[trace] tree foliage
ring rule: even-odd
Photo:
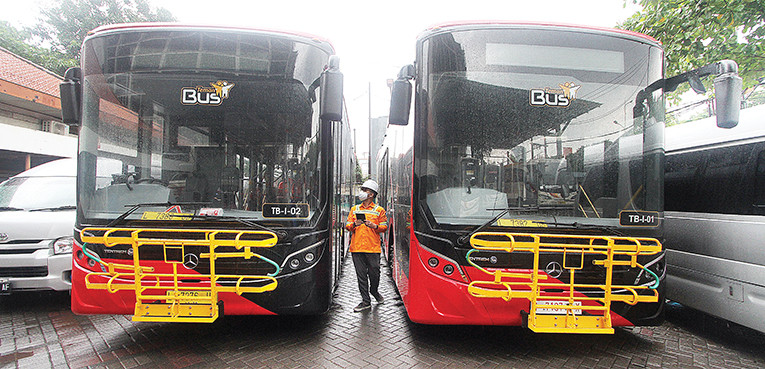
[[[41,19],[31,32],[43,41],[50,44],[53,50],[63,54],[72,59],[78,59],[81,45],[85,37],[90,30],[102,25],[118,23],[175,21],[175,19],[169,11],[163,8],[152,9],[147,0],[58,0],[50,6],[41,10]]]
[[[175,21],[173,15],[164,8],[153,9],[147,0],[56,0],[47,7],[41,9],[41,17],[34,27],[19,30],[7,22],[0,22],[0,46],[53,72],[63,75],[67,68],[78,65],[80,48],[87,32],[101,25],[120,23],[141,22]]]
[[[765,0],[633,0],[643,5],[643,10],[633,15],[617,27],[650,35],[664,44],[666,58],[666,74],[671,76],[724,59],[730,59],[739,63],[739,72],[744,81],[745,88],[756,85],[758,80],[765,76]]]
[[[360,185],[361,184],[364,182],[365,178],[364,179],[363,173],[360,166],[358,162],[356,162],[355,169],[355,179],[356,183]]]
[[[43,47],[35,46],[32,40],[32,36],[29,30],[21,30],[17,29],[7,22],[3,21],[0,24],[0,46],[15,54],[20,56],[51,71],[61,74],[69,67],[76,65],[77,60],[69,58],[62,54]]]

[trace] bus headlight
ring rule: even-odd
[[[300,262],[298,259],[294,258],[289,261],[289,265],[292,269],[296,269],[299,267],[300,263]]]
[[[315,258],[315,255],[312,253],[310,252],[304,255],[304,259],[307,263],[311,263]]]
[[[74,238],[71,236],[65,236],[67,237],[62,237],[55,240],[52,245],[53,253],[55,255],[69,253],[71,253],[73,249]]]

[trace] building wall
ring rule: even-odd
[[[8,178],[35,166],[63,157],[72,157],[76,155],[77,147],[77,136],[69,133],[68,127],[48,115],[32,111],[24,113],[25,109],[6,104],[0,103],[0,162],[0,182]],[[55,131],[57,130],[60,134],[42,131],[44,122]]]
[[[0,47],[0,181],[37,165],[59,158],[76,156],[77,146],[77,136],[70,134],[70,128],[61,123],[58,85],[63,78]]]

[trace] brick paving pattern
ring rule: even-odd
[[[765,335],[677,305],[669,305],[666,323],[657,327],[618,329],[616,334],[607,336],[534,334],[520,327],[478,327],[426,326],[410,323],[387,275],[381,280],[381,291],[388,301],[363,313],[353,313],[353,307],[360,302],[351,261],[347,258],[334,306],[326,315],[315,317],[225,317],[212,324],[133,323],[128,316],[77,316],[69,311],[68,295],[49,293],[20,293],[0,298],[0,368],[206,368],[407,368],[495,368],[689,368],[765,368]]]

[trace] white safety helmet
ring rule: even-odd
[[[368,179],[361,186],[362,189],[365,188],[369,189],[373,191],[377,194],[379,193],[379,188],[378,184],[374,180]]]

